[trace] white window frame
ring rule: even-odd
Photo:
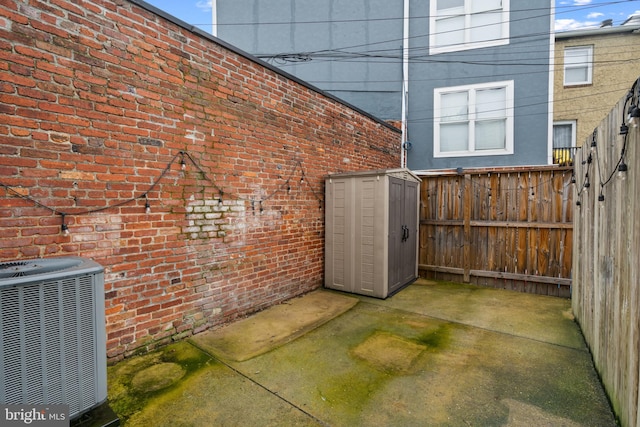
[[[554,121],[553,123],[553,127],[570,125],[571,127],[571,137],[570,146],[568,147],[556,147],[554,143],[552,146],[553,149],[560,148],[571,148],[576,147],[576,124],[577,126],[576,120],[562,120],[560,121]]]
[[[435,158],[485,156],[509,155],[514,153],[514,80],[451,87],[439,88],[434,89],[434,149],[433,154]],[[505,113],[505,147],[500,149],[480,150],[475,149],[475,137],[476,107],[474,103],[476,91],[486,89],[498,89],[501,88],[506,88]],[[445,94],[460,92],[467,91],[470,95],[470,99],[468,115],[469,125],[467,130],[469,146],[467,150],[453,151],[441,151],[440,130],[440,126],[442,122],[441,111],[441,96]]]
[[[571,86],[588,85],[592,84],[593,66],[593,45],[584,45],[582,46],[575,46],[565,47],[564,52],[564,59],[563,82],[564,86]],[[567,82],[567,70],[574,69],[584,68],[587,67],[587,79],[584,81],[577,81]],[[586,64],[585,62],[574,64],[567,64],[567,52],[576,51],[578,50],[587,50]]]
[[[436,45],[437,25],[437,21],[443,18],[438,16],[437,3],[438,0],[430,0],[429,28],[429,38],[430,54],[436,54],[488,47],[505,45],[509,43],[510,33],[510,0],[502,0],[501,36],[499,39],[475,42],[471,41],[471,6],[473,1],[477,1],[481,2],[484,0],[464,0],[464,10],[458,10],[459,8],[450,9],[450,13],[445,12],[446,16],[464,16],[465,21],[464,34],[464,43],[441,46]]]

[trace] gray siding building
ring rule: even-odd
[[[403,164],[415,171],[436,169],[548,164],[552,162],[551,148],[552,108],[553,7],[551,0],[214,0],[214,35],[382,119],[401,123],[404,131]]]

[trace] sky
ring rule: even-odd
[[[603,20],[612,19],[614,26],[620,25],[630,16],[634,14],[640,14],[640,1],[627,0],[623,1],[601,0],[556,0],[555,31],[564,31],[585,28],[599,27]]]
[[[556,31],[563,31],[600,26],[601,22],[607,19],[613,19],[613,26],[621,24],[631,15],[635,13],[640,13],[640,0],[556,0],[556,20],[555,27]],[[207,32],[211,32],[212,28],[211,0],[145,0],[150,4],[178,18]]]

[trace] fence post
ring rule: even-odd
[[[464,193],[463,198],[463,206],[464,224],[463,228],[464,238],[464,245],[463,252],[464,256],[463,265],[463,283],[470,283],[471,249],[471,226],[470,222],[471,218],[471,174],[465,174],[463,184]]]

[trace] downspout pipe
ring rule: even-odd
[[[211,0],[212,16],[212,28],[211,32],[214,37],[218,37],[217,18],[217,0]]]
[[[555,2],[551,2],[550,21],[550,25],[549,56],[549,60],[550,68],[549,66],[548,101],[548,137],[547,162],[549,165],[553,164],[553,130],[554,108],[554,73],[556,72],[555,67],[555,46],[556,36],[554,32],[555,18]]]
[[[402,134],[400,151],[401,149],[401,167],[405,168],[407,164],[407,151],[405,148],[408,141],[407,123],[408,117],[408,94],[409,72],[409,26],[409,6],[410,0],[404,0],[403,11],[403,43],[402,80],[402,87],[401,126]]]

